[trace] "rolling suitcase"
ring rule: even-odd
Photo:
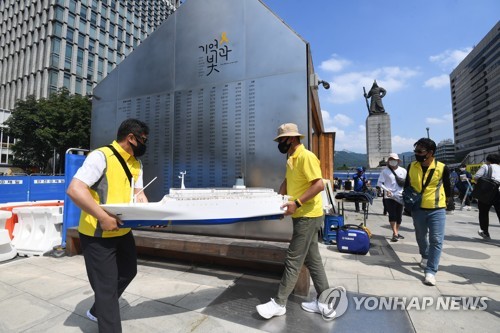
[[[364,254],[368,253],[370,246],[370,241],[368,233],[360,226],[351,224],[347,224],[339,228],[337,232],[337,248],[340,252],[358,254]]]

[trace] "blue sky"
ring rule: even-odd
[[[346,150],[366,154],[365,124],[368,113],[363,95],[363,85],[369,90],[374,80],[388,92],[383,99],[384,106],[391,118],[392,140],[393,151],[399,153],[413,150],[413,142],[428,135],[425,128],[429,127],[430,137],[437,143],[445,139],[453,139],[453,129],[449,74],[481,39],[493,28],[500,16],[500,0],[382,0],[378,1],[358,0],[262,0],[266,5],[298,34],[310,44],[315,70],[320,78],[331,83],[331,90],[318,89],[325,130],[336,132],[335,150]]]

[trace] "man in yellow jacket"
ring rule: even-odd
[[[324,224],[324,216],[321,192],[325,189],[321,172],[319,159],[299,141],[305,136],[299,133],[297,125],[292,123],[286,123],[279,127],[274,141],[278,142],[278,149],[283,154],[288,154],[285,178],[280,187],[279,193],[290,196],[290,201],[283,206],[286,210],[284,215],[291,215],[293,224],[293,233],[285,261],[285,268],[277,294],[276,299],[271,298],[269,302],[261,304],[256,307],[259,315],[266,319],[286,314],[286,307],[287,301],[297,282],[299,273],[303,264],[307,266],[310,272],[318,297],[326,290],[330,288],[318,246],[318,232]],[[336,311],[325,311],[329,305],[320,302],[317,298],[309,302],[303,302],[301,306],[303,310],[312,313],[321,313],[324,317],[335,318]]]
[[[444,238],[447,201],[452,200],[449,169],[442,163],[435,160],[434,155],[436,149],[436,145],[434,141],[428,138],[422,138],[414,144],[415,161],[408,166],[408,170],[405,187],[411,186],[416,191],[422,194],[422,197],[420,205],[412,209],[411,214],[415,230],[416,238],[422,258],[420,265],[424,270],[425,273],[424,284],[434,286],[436,282],[435,276],[438,270],[439,262]]]
[[[88,155],[82,166],[75,174],[68,188],[67,193],[74,203],[82,209],[78,230],[86,267],[88,278],[95,295],[94,305],[87,312],[87,318],[97,322],[100,333],[121,332],[121,320],[118,299],[135,276],[137,272],[137,258],[134,238],[130,228],[120,228],[121,222],[119,218],[104,211],[99,205],[105,204],[130,202],[131,192],[136,193],[135,202],[148,202],[143,190],[142,164],[137,158],[145,153],[149,130],[146,124],[136,119],[126,119],[119,127],[116,139],[112,144],[95,150]]]

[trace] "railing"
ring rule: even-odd
[[[337,178],[343,181],[350,179],[352,180],[354,175],[356,175],[356,171],[346,170],[348,171],[334,171],[334,178]],[[366,179],[370,181],[371,186],[376,186],[380,173],[380,171],[373,171],[367,170],[364,175]]]
[[[29,201],[52,200],[63,200],[65,192],[65,181],[64,176],[0,176],[0,203],[12,202]]]

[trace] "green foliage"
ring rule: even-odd
[[[71,95],[67,89],[63,88],[49,97],[36,100],[34,96],[30,96],[23,100],[16,101],[16,106],[10,117],[5,123],[9,128],[7,133],[17,141],[12,147],[14,155],[14,164],[25,169],[37,169],[43,171],[47,166],[49,159],[53,157],[55,148],[60,157],[64,157],[67,148],[88,148],[90,143],[91,101],[87,96]],[[57,170],[63,171],[64,158],[60,158]]]
[[[363,166],[367,165],[367,155],[363,154],[345,151],[335,151],[334,156],[334,162],[335,170],[348,170],[356,167]]]

